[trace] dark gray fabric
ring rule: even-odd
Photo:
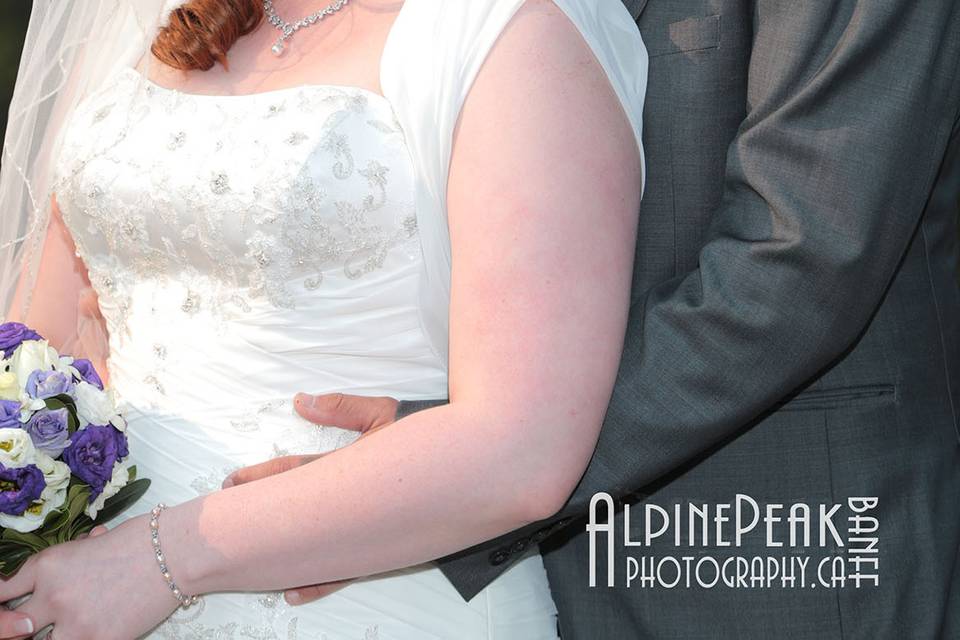
[[[447,404],[447,400],[433,400],[429,401],[399,401],[396,414],[397,421],[411,414],[430,408]]]
[[[641,209],[631,314],[621,369],[594,457],[571,501],[557,517],[440,561],[441,568],[467,599],[486,585],[531,543],[540,542],[566,638],[960,638],[960,303],[956,204],[960,195],[960,4],[949,0],[823,0],[815,3],[762,0],[641,0],[626,3],[638,18],[651,58],[644,126],[649,178]],[[830,503],[848,496],[879,496],[881,582],[875,589],[588,589],[588,549],[581,519],[592,494],[603,489],[634,502],[648,495],[655,504],[729,502],[740,492],[764,502]]]

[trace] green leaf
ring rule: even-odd
[[[25,549],[32,551],[30,547],[21,543],[21,542],[14,540],[10,540],[0,539],[0,560],[12,553]]]
[[[35,552],[27,547],[19,545],[10,545],[0,541],[0,573],[4,578],[8,578],[15,574],[23,564]]]
[[[103,509],[99,511],[95,520],[95,524],[101,524],[110,520],[132,505],[146,492],[150,485],[150,479],[143,478],[128,483],[118,491],[118,493],[105,501]]]
[[[76,403],[74,398],[67,394],[61,394],[47,399],[46,402],[55,401],[62,403],[62,405],[68,407],[71,411],[76,412]]]
[[[56,530],[65,525],[68,520],[68,513],[65,507],[66,501],[60,507],[49,512],[46,516],[42,525],[38,531],[45,533]]]
[[[128,482],[132,482],[136,480],[137,474],[137,470],[136,465],[132,465],[128,467]]]
[[[96,525],[86,514],[83,514],[62,531],[61,535],[64,539],[60,541],[63,542],[75,539],[81,535],[87,533]]]
[[[49,546],[42,536],[32,532],[24,533],[11,528],[5,528],[1,536],[4,541],[14,542],[29,548],[33,551],[39,551]]]
[[[46,407],[51,410],[57,410],[63,408],[68,408],[68,433],[71,434],[75,433],[79,427],[79,421],[75,400],[65,393],[45,400]]]
[[[88,485],[80,483],[70,485],[65,503],[61,508],[65,509],[67,526],[62,527],[57,533],[55,540],[59,543],[75,539],[79,534],[84,532],[81,526],[91,521],[84,511],[89,501],[91,490]]]
[[[67,518],[68,522],[72,522],[83,513],[86,506],[89,502],[91,491],[90,486],[83,484],[76,484],[69,487],[65,503],[68,515]]]
[[[62,531],[67,528],[69,521],[69,514],[65,504],[59,508],[48,513],[42,526],[35,532],[42,536],[46,542],[50,545],[56,544],[61,541],[59,536]]]

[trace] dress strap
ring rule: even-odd
[[[420,291],[421,324],[436,354],[447,364],[448,348],[451,254],[446,205],[446,190],[455,128],[465,99],[490,50],[525,0],[406,0],[386,41],[381,66],[381,85],[385,96],[392,103],[410,151],[415,173],[417,219],[423,257]],[[642,114],[647,75],[647,54],[636,25],[621,0],[554,0],[583,36],[606,73],[634,129],[642,159]]]

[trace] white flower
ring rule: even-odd
[[[56,460],[37,450],[35,464],[43,472],[46,485],[38,501],[36,501],[20,516],[0,513],[0,526],[12,528],[20,532],[28,532],[33,531],[41,527],[48,513],[62,506],[66,500],[67,490],[70,480],[70,470],[67,464]]]
[[[129,473],[127,467],[117,460],[114,465],[111,478],[102,491],[93,502],[88,504],[85,509],[85,513],[92,519],[96,518],[97,514],[103,507],[106,500],[115,495],[129,482]]]
[[[2,370],[0,373],[0,399],[7,400],[19,400],[21,393],[21,389],[16,374],[11,371]]]
[[[120,431],[124,431],[126,425],[123,419],[119,416],[115,396],[112,388],[105,391],[89,383],[82,381],[75,386],[75,396],[78,416],[82,429],[89,425],[112,425]]]
[[[43,400],[30,397],[26,392],[25,385],[31,373],[37,370],[50,370],[56,367],[59,363],[60,358],[55,349],[48,344],[46,340],[28,340],[19,345],[11,358],[3,362],[3,371],[0,375],[0,398],[21,402],[22,421],[26,421],[33,412],[45,408],[46,404]]]
[[[62,491],[65,499],[65,493],[70,482],[71,472],[69,466],[64,462],[56,460],[42,451],[36,451],[36,464],[44,474],[46,486],[40,499],[47,500],[54,500],[54,495]],[[56,508],[64,502],[61,500],[53,507]]]
[[[59,354],[50,346],[46,340],[28,340],[20,344],[9,361],[10,366],[18,381],[21,385],[25,384],[30,374],[37,370],[50,370],[55,363],[59,363]]]
[[[7,468],[19,468],[35,463],[37,454],[29,434],[21,428],[0,428],[0,464]]]
[[[79,374],[79,372],[73,365],[75,359],[70,356],[65,356],[61,355],[56,362],[52,363],[55,370],[66,374],[77,375],[78,378],[83,379]]]
[[[19,400],[21,404],[21,422],[26,423],[36,411],[46,408],[45,400],[33,398],[24,392],[20,396]]]
[[[84,380],[84,377],[74,364],[75,360],[73,357],[61,356],[60,360],[60,364],[57,370],[72,376],[72,379],[77,380]]]

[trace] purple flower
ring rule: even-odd
[[[13,468],[9,469],[0,463],[0,512],[20,516],[35,501],[39,499],[47,484],[41,471],[36,465],[30,465],[20,468]]]
[[[20,344],[24,341],[29,340],[43,340],[42,336],[31,329],[20,323],[14,322],[9,322],[0,325],[0,347],[3,351],[3,358],[9,358]]]
[[[0,428],[16,428],[20,427],[20,413],[21,405],[18,401],[0,400]]]
[[[70,394],[73,390],[73,383],[70,376],[62,372],[46,370],[36,370],[29,375],[25,386],[26,393],[34,398],[41,399],[45,399],[57,396],[63,394]]]
[[[66,408],[52,410],[46,409],[38,411],[34,414],[24,428],[30,436],[35,448],[54,458],[58,457],[69,444],[68,420],[69,414]]]
[[[112,426],[91,425],[76,432],[71,436],[71,443],[64,451],[62,457],[73,473],[92,488],[90,502],[96,499],[112,476],[114,463],[128,455],[127,437]]]
[[[81,375],[83,380],[103,390],[104,388],[103,382],[95,369],[91,361],[87,359],[75,359],[72,365],[78,370]]]

